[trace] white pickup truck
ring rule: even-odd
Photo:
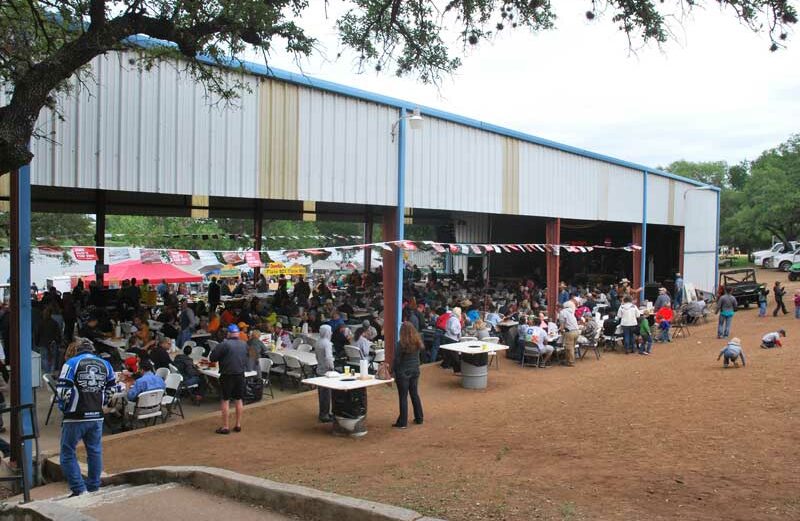
[[[771,268],[777,268],[782,271],[788,272],[793,263],[800,262],[800,247],[795,247],[795,249],[788,253],[781,253],[775,254],[767,260],[767,266]]]
[[[785,253],[785,246],[783,242],[777,242],[770,249],[757,251],[753,253],[753,261],[756,266],[764,267],[765,268],[770,267],[770,261],[774,256]],[[795,241],[790,241],[790,245],[793,250],[798,247],[798,243]]]

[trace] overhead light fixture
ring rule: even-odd
[[[391,130],[392,142],[395,140],[399,123],[403,120],[407,120],[411,129],[414,130],[418,130],[422,128],[423,117],[422,116],[419,108],[414,108],[410,114],[402,117],[395,121],[393,125]]]

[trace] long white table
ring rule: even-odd
[[[313,367],[317,365],[317,361],[316,356],[313,352],[309,352],[301,351],[294,349],[280,349],[276,351],[282,355],[287,356],[292,356],[298,359],[305,365]]]
[[[342,376],[332,377],[323,376],[304,379],[302,383],[331,389],[334,395],[333,404],[333,413],[334,419],[332,433],[354,436],[363,436],[367,433],[366,424],[367,404],[366,391],[368,387],[394,382],[394,379],[386,380],[378,380],[373,375],[369,375],[364,379],[352,375],[348,377]],[[342,406],[341,404],[350,404],[358,408],[363,407],[363,414],[355,414],[351,411],[346,410],[346,405]]]
[[[482,389],[486,388],[488,376],[489,353],[493,353],[510,349],[506,345],[490,343],[479,341],[469,341],[463,342],[440,345],[440,349],[448,350],[465,355],[477,356],[481,364],[475,365],[462,358],[461,363],[462,387],[472,389]]]
[[[204,368],[198,366],[198,370],[203,374],[207,376],[218,380],[220,377],[219,368]],[[258,373],[255,371],[248,371],[244,373],[245,378],[256,376]]]

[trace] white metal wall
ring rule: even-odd
[[[575,219],[641,222],[642,210],[642,173],[637,171],[535,144],[520,143],[520,154],[519,208],[521,214]]]
[[[670,222],[669,208],[670,204],[670,184],[675,182],[667,178],[650,174],[648,177],[647,222],[650,224],[674,224],[674,222]]]
[[[39,185],[133,191],[242,197],[253,197],[257,186],[258,117],[257,78],[248,76],[241,77],[249,86],[234,103],[239,107],[215,103],[206,98],[203,87],[179,72],[174,62],[162,63],[147,72],[127,63],[131,52],[101,56],[91,63],[95,83],[90,79],[85,87],[74,81],[74,93],[62,99],[63,122],[51,111],[43,111],[36,126],[52,139],[35,139],[33,145],[35,158],[32,164],[32,182]]]
[[[503,137],[498,135],[435,118],[425,117],[422,122],[422,128],[417,130],[407,129],[406,203],[409,207],[496,213],[502,212],[503,168]]]
[[[392,142],[390,133],[392,125],[398,118],[397,109],[312,89],[305,88],[300,90],[299,119],[299,199],[304,200],[384,205],[391,206],[397,204],[397,144]]]
[[[457,214],[454,216],[455,224],[455,238],[457,243],[468,244],[483,244],[488,242],[489,238],[489,220],[487,215],[483,214]],[[455,273],[460,269],[467,275],[467,255],[453,255],[453,267]],[[486,269],[487,258],[484,254],[483,259],[483,268]]]

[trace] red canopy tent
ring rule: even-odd
[[[136,278],[139,283],[144,279],[148,279],[151,284],[155,285],[165,280],[169,283],[180,283],[201,282],[203,278],[201,275],[188,272],[170,264],[158,263],[143,263],[138,260],[130,260],[110,265],[109,269],[109,273],[104,276],[104,285],[108,286],[111,281],[115,281],[120,282],[125,279]],[[81,278],[87,283],[95,279],[95,274],[89,274]]]

